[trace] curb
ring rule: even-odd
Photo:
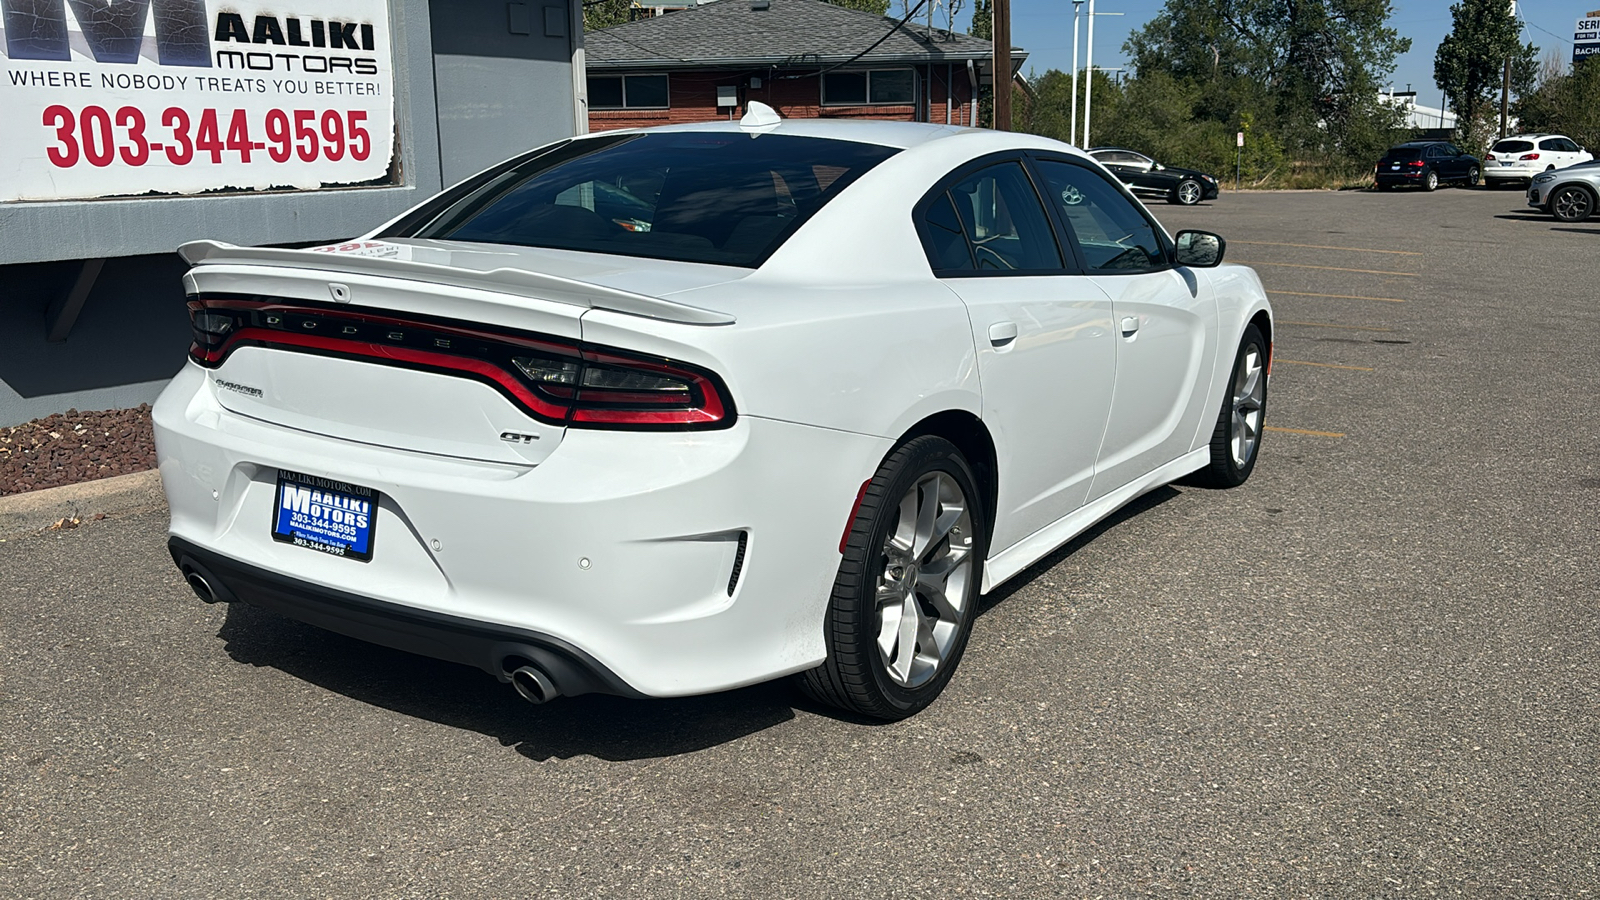
[[[0,497],[0,539],[39,532],[65,520],[77,520],[164,507],[165,501],[159,470],[152,470]]]

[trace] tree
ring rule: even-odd
[[[1525,87],[1536,71],[1537,47],[1520,42],[1520,27],[1507,0],[1461,0],[1450,7],[1453,23],[1452,31],[1441,41],[1435,55],[1435,80],[1443,89],[1457,115],[1463,143],[1476,152],[1486,144],[1490,133],[1494,97],[1501,89],[1508,60]]]
[[[1249,113],[1263,133],[1274,130],[1299,150],[1335,156],[1349,154],[1353,134],[1382,130],[1391,116],[1368,98],[1394,69],[1396,57],[1410,49],[1410,42],[1389,25],[1390,0],[1168,0],[1161,14],[1131,35],[1124,49],[1139,77],[1162,71],[1195,88],[1195,115],[1230,125]]]
[[[1587,61],[1576,64],[1570,73],[1564,72],[1558,56],[1553,62],[1546,60],[1537,88],[1519,96],[1515,110],[1521,130],[1563,133],[1581,145],[1593,150],[1600,149],[1600,105],[1593,99],[1600,96],[1600,63]]]
[[[832,4],[846,8],[853,9],[878,15],[886,15],[890,6],[889,0],[827,0]]]
[[[631,21],[632,0],[585,0],[583,7],[583,26],[585,32],[592,32]]]

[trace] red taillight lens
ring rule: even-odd
[[[1493,153],[1488,153],[1485,157],[1485,161],[1494,161],[1497,159]]]
[[[1525,154],[1519,157],[1519,161],[1535,161],[1540,158],[1540,154],[1536,152],[1534,153]]]
[[[343,357],[469,378],[490,385],[534,418],[551,423],[600,428],[674,430],[728,427],[735,415],[721,382],[713,374],[670,360],[584,346],[538,335],[493,331],[469,323],[400,319],[350,308],[332,309],[272,301],[209,298],[188,302],[194,339],[189,356],[208,369],[218,367],[237,346],[257,346]]]
[[[1426,164],[1422,161],[1418,160],[1417,161],[1408,162],[1408,166],[1414,168],[1421,168]]]

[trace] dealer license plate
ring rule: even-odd
[[[272,539],[343,557],[367,562],[372,559],[378,492],[370,488],[279,469],[272,527]]]

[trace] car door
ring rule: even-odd
[[[1088,493],[1111,402],[1115,352],[1109,300],[1093,281],[1070,268],[1031,176],[1018,157],[989,160],[957,171],[918,205],[919,228],[935,275],[966,304],[977,351],[983,418],[994,439],[1001,474],[990,553],[998,553],[1081,506]]]
[[[1112,405],[1088,500],[1096,499],[1193,450],[1201,429],[1215,418],[1208,400],[1217,351],[1217,317],[1214,296],[1207,276],[1171,265],[1168,241],[1153,220],[1132,200],[1092,169],[1068,158],[1039,157],[1033,162],[1072,247],[1086,272],[1111,301],[1116,357]]]

